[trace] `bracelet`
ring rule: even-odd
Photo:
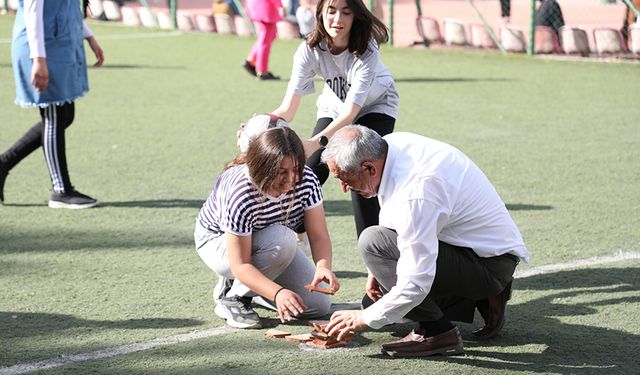
[[[287,288],[281,287],[275,294],[273,300],[274,303],[276,303],[276,299],[278,294],[283,290]]]

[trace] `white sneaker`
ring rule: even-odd
[[[230,289],[233,282],[233,280],[228,279],[222,276],[219,276],[216,284],[213,289],[213,299],[215,304],[218,304],[221,298],[226,295],[227,291]]]
[[[222,297],[216,305],[214,310],[217,315],[225,320],[229,326],[242,329],[261,328],[260,318],[256,312],[250,307],[251,301],[251,297],[234,297]]]

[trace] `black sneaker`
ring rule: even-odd
[[[90,208],[98,205],[98,201],[73,189],[69,192],[59,193],[53,192],[49,201],[48,206],[52,208],[81,209]]]
[[[8,175],[8,170],[4,167],[3,163],[0,162],[0,203],[4,203],[4,192],[3,192],[5,181]]]
[[[260,80],[280,80],[280,77],[278,76],[273,75],[271,72],[266,72],[268,73],[257,73],[257,78]]]
[[[255,66],[248,61],[245,61],[242,66],[249,74],[255,77],[257,74]]]

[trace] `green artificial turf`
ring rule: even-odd
[[[72,181],[79,190],[101,200],[101,208],[77,211],[47,209],[49,179],[40,149],[11,171],[5,186],[5,205],[0,207],[0,368],[135,343],[225,325],[213,312],[210,296],[215,277],[195,253],[192,236],[194,219],[224,163],[234,157],[236,127],[254,113],[277,108],[288,82],[257,82],[239,67],[254,39],[210,34],[162,32],[91,23],[107,57],[104,68],[89,70],[91,93],[77,101],[75,122],[67,132],[67,152]],[[483,169],[505,201],[532,255],[532,262],[521,269],[640,250],[640,109],[636,93],[640,83],[640,65],[567,62],[492,53],[383,48],[382,59],[396,77],[401,102],[396,131],[412,131],[448,142],[462,149]],[[110,359],[94,360],[46,371],[58,373],[191,373],[236,374],[479,373],[631,373],[638,370],[639,260],[517,279],[508,322],[500,339],[486,343],[465,342],[467,356],[432,360],[388,360],[378,355],[380,344],[394,338],[392,328],[362,333],[354,350],[332,353],[307,352],[288,342],[267,340],[261,331],[233,332]],[[334,268],[343,285],[333,302],[354,303],[362,296],[366,272],[357,250],[349,199],[331,178],[324,187],[326,210],[335,253]],[[38,119],[36,112],[15,107],[9,41],[13,16],[0,16],[0,152],[5,150]],[[287,78],[297,41],[277,40],[272,50],[271,71]],[[302,135],[310,135],[315,120],[314,96],[304,99],[293,126]],[[466,339],[478,323],[460,326]],[[302,334],[307,328],[300,325],[291,328]],[[403,324],[396,336],[412,328]]]

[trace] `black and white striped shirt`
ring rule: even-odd
[[[199,212],[197,219],[201,226],[219,235],[223,233],[230,233],[241,236],[245,236],[273,224],[280,224],[293,229],[304,220],[304,211],[322,204],[323,198],[321,186],[317,178],[309,167],[305,166],[303,179],[295,184],[294,189],[278,197],[273,197],[260,193],[256,186],[252,183],[246,165],[239,165],[224,171],[218,178],[210,195]]]

